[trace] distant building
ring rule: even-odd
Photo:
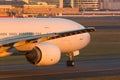
[[[7,13],[13,9],[14,8],[10,5],[3,5],[1,6],[0,7],[0,16],[8,16],[9,14]]]
[[[74,0],[59,0],[59,8],[74,8]]]
[[[70,7],[66,8],[68,7],[64,8],[59,8],[55,5],[50,5],[44,2],[40,2],[36,5],[31,4],[33,5],[24,5],[24,6],[23,10],[24,16],[29,17],[42,16],[60,16],[64,14],[74,14],[79,13],[79,9],[77,8],[68,8]]]
[[[99,0],[73,0],[75,1],[74,4],[75,2],[75,7],[79,7],[80,10],[99,10],[100,5],[99,4]]]
[[[100,9],[109,10],[120,10],[120,0],[100,0],[100,5],[101,5]]]
[[[54,15],[56,15],[54,13],[56,12],[52,13],[51,12],[52,8],[56,8],[56,5],[49,5],[45,2],[39,2],[36,4],[28,5],[24,5],[24,9],[23,7],[24,11],[23,9],[24,16],[29,17],[41,15],[39,16],[48,16],[49,14]]]
[[[27,4],[23,1],[0,1],[0,5],[10,5],[18,7],[24,6],[22,5]]]
[[[0,16],[17,16],[23,13],[22,12],[23,5],[27,4],[23,1],[18,1],[8,0],[6,1],[0,1]]]

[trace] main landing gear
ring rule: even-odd
[[[74,55],[73,57],[73,53],[70,53],[68,54],[69,60],[67,60],[67,64],[66,62],[67,67],[71,67],[75,66],[75,63],[73,59]]]

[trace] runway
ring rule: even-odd
[[[74,67],[66,67],[66,63],[62,61],[59,63],[55,65],[47,67],[36,67],[28,63],[24,64],[25,63],[21,64],[17,63],[18,64],[13,64],[9,65],[5,64],[6,65],[0,65],[0,80],[22,80],[20,79],[25,80],[54,80],[58,79],[56,80],[68,79],[75,78],[90,77],[101,76],[116,75],[120,75],[120,57],[110,57],[108,58],[102,58],[86,59],[80,59],[76,60],[76,66]]]

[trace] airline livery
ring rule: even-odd
[[[73,57],[79,55],[79,50],[85,47],[90,41],[90,36],[89,32],[91,32],[95,31],[95,28],[89,27],[87,27],[87,28],[73,21],[65,19],[59,18],[13,18],[15,19],[9,18],[2,19],[4,18],[0,19],[0,58],[12,55],[15,51],[16,50],[22,53],[23,52],[25,52],[25,55],[28,61],[33,64],[37,66],[47,66],[55,64],[59,61],[61,57],[61,53],[63,54],[67,54],[69,58],[67,62],[67,66],[74,66],[74,62]],[[15,50],[12,50],[13,49]]]

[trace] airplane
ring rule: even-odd
[[[11,49],[15,49],[15,51],[18,51],[22,53],[25,52],[26,59],[32,64],[36,66],[49,66],[58,63],[61,58],[61,54],[66,54],[68,57],[69,58],[66,63],[66,66],[74,66],[75,64],[73,57],[79,55],[79,50],[80,50],[86,46],[90,41],[90,36],[89,32],[94,32],[96,28],[92,27],[85,27],[78,23],[71,20],[60,18],[13,18],[1,18],[0,21],[1,28],[0,29],[0,58],[6,57],[16,53]]]

